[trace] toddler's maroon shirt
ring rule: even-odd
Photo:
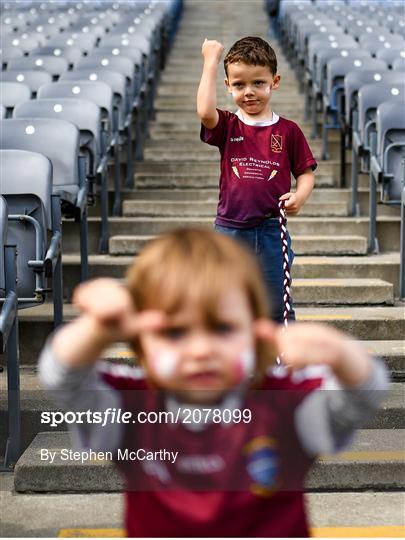
[[[291,190],[291,172],[296,179],[306,168],[310,167],[315,170],[317,163],[301,130],[293,121],[280,117],[270,125],[250,125],[242,121],[238,115],[228,111],[218,109],[219,121],[216,127],[210,130],[201,125],[200,137],[203,142],[218,147],[221,155],[220,193],[216,221],[217,225],[239,228],[249,228],[260,224],[265,218],[278,216],[278,198]]]

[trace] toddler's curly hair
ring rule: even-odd
[[[224,60],[224,67],[227,78],[228,76],[228,65],[239,61],[249,65],[259,65],[268,67],[274,76],[277,72],[277,60],[276,55],[273,49],[266,41],[259,37],[248,36],[241,39],[234,43],[227,54]]]

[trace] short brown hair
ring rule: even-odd
[[[228,65],[239,61],[249,65],[259,65],[268,67],[274,76],[277,72],[277,60],[276,55],[273,49],[266,41],[259,37],[253,37],[249,36],[241,39],[234,43],[227,54],[224,60],[224,67],[226,75],[228,76]]]
[[[179,229],[162,236],[148,243],[127,273],[127,285],[137,310],[158,309],[170,315],[181,309],[186,302],[192,301],[200,306],[208,325],[215,323],[217,317],[218,299],[226,288],[234,286],[245,290],[253,319],[269,316],[268,296],[257,261],[253,255],[235,241],[226,236],[212,231],[200,229]],[[257,341],[257,374],[260,379],[265,370],[274,359],[273,351],[261,341]],[[135,351],[142,357],[142,352],[138,340],[133,343]]]

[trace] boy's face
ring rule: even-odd
[[[145,367],[149,376],[159,387],[174,393],[182,400],[192,403],[215,403],[227,392],[247,379],[254,369],[254,355],[255,341],[252,329],[253,317],[245,294],[239,289],[229,289],[218,300],[217,320],[213,325],[209,325],[198,307],[191,302],[169,318],[169,324],[162,331],[144,333],[139,340],[144,354]]]
[[[228,90],[232,95],[236,105],[244,112],[252,116],[258,115],[266,111],[271,98],[272,90],[278,88],[280,80],[280,75],[273,75],[267,66],[253,65],[248,65],[242,62],[236,62],[228,65],[228,78],[224,80]]]

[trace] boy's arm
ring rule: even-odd
[[[204,57],[204,61],[203,72],[197,94],[197,113],[203,124],[207,129],[214,129],[218,123],[219,117],[217,109],[217,99],[216,90],[218,66],[223,51],[223,47],[219,42],[212,40],[205,40],[201,50]]]
[[[282,195],[278,200],[286,200],[285,208],[288,215],[297,215],[311,194],[315,183],[315,178],[314,173],[311,167],[308,167],[305,171],[296,178],[296,191],[287,193]]]

